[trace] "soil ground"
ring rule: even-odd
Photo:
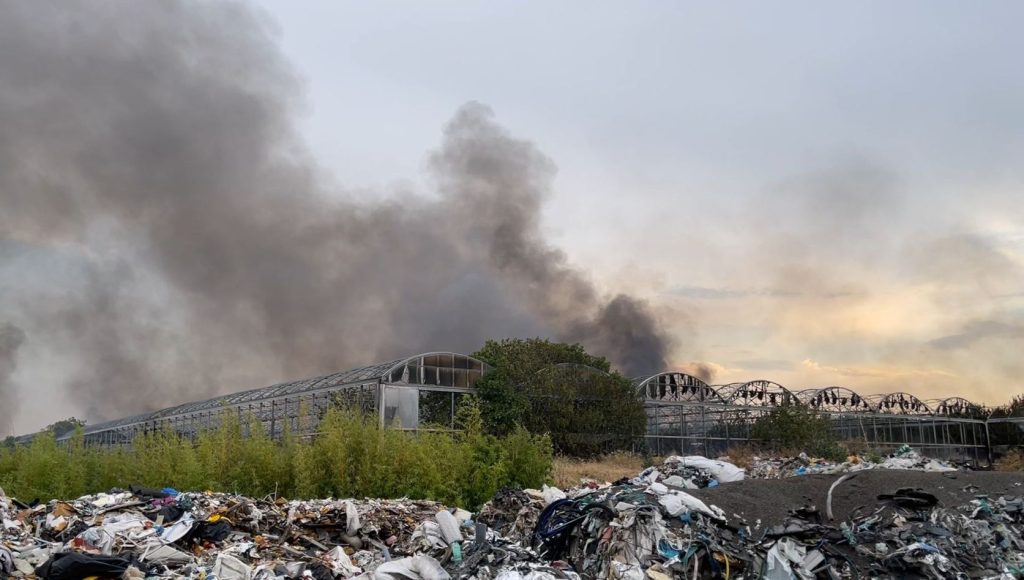
[[[980,495],[987,495],[991,497],[1024,495],[1024,474],[1001,472],[961,472],[939,473],[875,469],[861,471],[854,477],[838,485],[833,494],[833,512],[837,522],[848,518],[859,506],[871,511],[879,502],[877,495],[892,493],[901,488],[921,489],[936,496],[943,507],[953,507],[965,504]],[[731,524],[740,524],[740,520],[754,527],[759,518],[763,527],[782,523],[792,510],[807,505],[815,505],[824,516],[828,489],[840,475],[806,475],[777,480],[752,479],[721,485],[714,488],[686,491],[707,503],[716,505],[725,511]]]

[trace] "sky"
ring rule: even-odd
[[[870,390],[907,390],[929,397],[963,395],[994,402],[1023,389],[1024,301],[1024,64],[1024,41],[1015,30],[1024,9],[1017,3],[871,2],[842,5],[801,2],[724,4],[683,2],[607,3],[327,3],[314,9],[289,2],[264,2],[280,26],[282,44],[305,78],[310,103],[304,127],[312,146],[342,181],[379,190],[419,174],[423,155],[451,110],[470,98],[492,106],[504,124],[535,142],[559,165],[554,197],[546,209],[545,228],[574,261],[606,287],[640,293],[662,309],[679,341],[672,363],[710,362],[720,369],[716,382],[765,377],[798,387],[835,384]],[[372,141],[345,139],[346,134],[371,135]]]
[[[466,112],[467,103],[518,141],[500,141],[541,183],[529,192],[526,238],[540,255],[552,251],[557,294],[587,295],[579,310],[607,312],[615,296],[629,296],[656,320],[669,368],[700,372],[713,383],[769,378],[793,389],[840,384],[863,394],[904,390],[925,399],[958,396],[997,404],[1024,387],[1024,78],[1024,38],[1018,33],[1024,7],[1014,2],[707,3],[479,2],[294,2],[263,0],[216,12],[188,2],[162,20],[103,18],[67,9],[70,35],[107,31],[82,45],[94,48],[103,83],[149,76],[186,104],[161,110],[185,132],[197,118],[271,142],[284,132],[311,175],[288,177],[287,188],[313,187],[348,215],[392,211],[410,226],[488,214],[494,203],[462,217],[446,211],[468,200],[437,161],[461,126],[484,123]],[[304,356],[345,324],[308,333],[296,328],[251,348],[209,349],[241,335],[264,332],[277,317],[251,310],[284,308],[302,318],[303,288],[283,302],[256,295],[238,301],[239,313],[221,325],[195,326],[232,302],[210,299],[239,289],[196,282],[192,255],[162,251],[162,202],[135,203],[86,191],[99,183],[165,185],[80,172],[56,182],[70,191],[38,211],[25,199],[38,183],[0,179],[0,203],[16,209],[0,222],[0,382],[8,382],[2,396],[22,401],[0,432],[23,432],[72,414],[111,419],[104,405],[127,411],[265,383],[396,357],[431,340],[471,348],[475,333],[434,323],[413,341],[383,335],[336,345],[337,356]],[[600,333],[565,313],[573,301],[544,302],[525,266],[486,275],[485,257],[466,257],[466,236],[425,241],[425,247],[462,255],[454,290],[434,279],[413,299],[433,306],[472,295],[483,330],[519,335],[548,334],[610,348]],[[145,52],[147,40],[132,40],[151,25],[164,45],[203,56],[194,62],[239,80],[245,95],[267,96],[283,113],[252,119],[227,113],[208,119],[182,111],[214,106],[174,78],[199,78],[170,51],[138,68],[125,55]],[[10,94],[0,115],[46,114],[23,103],[49,87],[28,63],[50,55],[55,88],[91,87],[93,82],[63,69],[73,56],[9,37],[0,49],[0,77],[27,90]],[[118,116],[87,90],[53,133],[80,126],[91,131],[82,152],[116,141],[129,151],[146,143],[92,127]],[[30,141],[10,138],[12,152],[39,145],[50,164],[82,157],[46,134]],[[190,28],[221,23],[222,40],[165,33],[160,24],[177,18]],[[376,311],[372,297],[335,304],[308,317]],[[384,223],[344,220],[345,244],[355,244]],[[212,142],[204,158],[229,159],[233,144],[195,138],[195,148]],[[121,404],[129,384],[153,380],[142,401]],[[308,288],[310,304],[356,270]],[[0,142],[0,171],[27,167],[25,154],[5,156]],[[9,21],[36,23],[44,19],[25,3]],[[131,321],[98,325],[93,319],[130,308]],[[224,246],[227,234],[198,243],[196,256]],[[380,243],[385,262],[412,242]],[[173,166],[176,176],[205,159],[197,153]],[[78,345],[98,342],[116,355],[85,353]],[[120,388],[95,387],[113,373]],[[394,207],[418,207],[423,221]],[[343,259],[333,253],[310,272]],[[497,188],[494,200],[520,199]],[[55,211],[74,224],[51,224]],[[185,368],[203,378],[181,381]],[[217,187],[220,178],[193,187]]]

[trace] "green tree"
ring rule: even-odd
[[[826,416],[816,413],[803,404],[792,403],[776,407],[756,419],[751,432],[752,438],[777,451],[806,452],[810,455],[832,459],[842,459],[846,455],[845,451],[839,444],[835,436],[831,419]]]
[[[518,424],[535,434],[549,434],[554,448],[560,453],[583,456],[631,447],[643,433],[646,422],[643,404],[629,380],[611,369],[607,359],[587,353],[581,345],[558,343],[541,338],[489,341],[474,355],[495,367],[475,385],[481,401],[481,414],[488,432],[507,436]]]
[[[995,422],[990,424],[989,428],[990,444],[997,449],[997,453],[1006,447],[1015,447],[1024,445],[1024,429],[1019,428],[1019,424],[1011,422]],[[1003,418],[1024,417],[1024,395],[1014,395],[1008,403],[994,408],[991,414],[993,418]]]
[[[85,426],[86,422],[74,417],[69,417],[69,418],[55,422],[47,426],[44,430],[46,432],[52,433],[55,438],[59,438],[77,429]]]

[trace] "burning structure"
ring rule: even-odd
[[[849,389],[834,386],[793,391],[777,383],[761,380],[715,386],[689,374],[668,371],[634,379],[637,396],[643,399],[647,417],[647,429],[641,444],[657,455],[680,453],[720,454],[733,445],[751,441],[755,420],[779,406],[799,403],[830,418],[840,440],[859,439],[876,449],[885,450],[909,444],[924,451],[930,456],[972,461],[980,464],[988,462],[990,447],[988,432],[989,413],[985,408],[961,398],[925,401],[905,392],[863,396]],[[378,416],[382,426],[411,430],[427,427],[454,427],[455,411],[462,397],[473,392],[477,381],[491,369],[485,362],[468,355],[449,352],[430,352],[341,372],[234,393],[87,426],[85,430],[86,444],[119,445],[130,443],[135,434],[170,428],[188,436],[217,425],[223,413],[237,413],[239,417],[259,420],[268,434],[278,438],[288,427],[294,434],[315,428],[316,419],[331,405],[348,405]],[[302,424],[303,415],[313,420]]]

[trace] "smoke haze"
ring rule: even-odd
[[[17,366],[17,358],[18,350],[25,340],[25,332],[16,326],[6,323],[0,326],[0,434],[9,431],[11,420],[18,409],[18,394],[14,386],[11,382],[11,377]]]
[[[766,378],[795,389],[838,384],[863,394],[904,390],[925,399],[959,396],[995,405],[1020,391],[1024,344],[1024,88],[1016,56],[1024,51],[1021,4],[906,3],[737,6],[721,3],[659,3],[633,7],[584,3],[467,4],[331,2],[310,7],[283,0],[53,3],[0,2],[0,317],[24,334],[3,388],[7,432],[22,433],[70,415],[96,420],[434,349],[473,351],[486,337],[541,336],[583,343],[631,376],[672,367],[720,384]]]
[[[485,105],[470,103],[457,110],[428,164],[437,195],[403,192],[375,202],[358,202],[337,187],[305,150],[294,125],[302,103],[301,83],[280,53],[273,27],[261,13],[242,3],[119,2],[5,3],[0,9],[0,163],[0,242],[63,256],[74,265],[51,275],[63,286],[10,302],[34,344],[46,343],[66,367],[61,384],[72,405],[64,415],[83,414],[92,422],[215,394],[436,349],[470,351],[492,337],[541,335],[582,343],[630,375],[661,370],[665,365],[669,340],[646,303],[626,295],[606,296],[543,237],[539,220],[555,174],[555,164],[529,142],[508,135]],[[0,395],[10,400],[8,380],[25,333],[9,325],[0,333]]]

